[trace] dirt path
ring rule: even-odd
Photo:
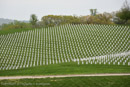
[[[68,75],[53,75],[41,76],[43,75],[39,76],[4,76],[0,77],[0,80],[9,79],[25,79],[30,78],[28,79],[42,78],[52,78],[65,77],[86,77],[99,76],[126,76],[130,75],[130,73],[117,73],[113,74],[82,74]]]

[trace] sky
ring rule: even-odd
[[[98,13],[109,12],[111,12],[119,10],[122,6],[125,0],[0,0],[0,18],[12,19],[19,20],[29,20],[31,14],[36,14],[39,20],[41,20],[41,16],[42,17],[46,15],[74,15],[78,16],[89,15],[90,13],[89,9],[97,9]],[[130,0],[126,0],[129,2],[130,2]]]

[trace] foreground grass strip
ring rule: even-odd
[[[77,63],[75,63],[71,62],[71,63],[53,64],[46,66],[40,66],[28,68],[21,69],[15,70],[6,70],[0,71],[0,76],[23,76],[27,75],[25,76],[32,75],[60,75],[75,74],[87,74],[102,73],[130,73],[130,67],[128,66],[112,65],[97,65],[99,64],[94,65],[88,64],[89,65],[83,64],[77,65]]]
[[[130,85],[130,76],[104,76],[102,77],[73,77],[57,78],[51,78],[35,79],[23,79],[15,80],[17,79],[13,80],[0,80],[0,87],[24,87],[22,86],[27,87],[129,87]]]

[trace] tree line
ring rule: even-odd
[[[30,19],[29,23],[19,22],[21,21],[15,21],[9,24],[4,24],[0,27],[3,29],[18,29],[31,28],[29,29],[34,28],[38,28],[45,27],[56,26],[64,24],[130,24],[130,5],[127,1],[127,0],[124,3],[122,8],[118,11],[111,13],[104,12],[104,13],[97,14],[97,9],[90,9],[90,11],[91,15],[83,16],[77,16],[73,15],[75,16],[69,15],[71,16],[65,15],[51,15],[43,16],[39,22],[38,19],[36,15],[34,14],[33,13],[30,17]]]

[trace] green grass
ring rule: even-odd
[[[94,64],[90,65],[92,64],[85,65],[87,64],[82,65],[78,65],[77,63],[70,62],[72,63],[65,63],[57,64],[53,64],[45,66],[40,66],[28,68],[21,69],[15,70],[6,70],[0,71],[0,76],[11,76],[26,75],[52,75],[67,74],[85,74],[100,73],[130,73],[130,67],[128,66],[111,65],[97,65],[99,64],[93,65]]]
[[[58,78],[52,78],[36,79],[27,79],[11,80],[0,80],[0,87],[24,87],[22,86],[27,87],[130,87],[130,76],[110,76],[106,77],[102,76],[104,77],[74,77]]]
[[[25,31],[32,30],[34,29],[9,29],[7,30],[0,30],[0,35],[12,34],[12,33]]]

